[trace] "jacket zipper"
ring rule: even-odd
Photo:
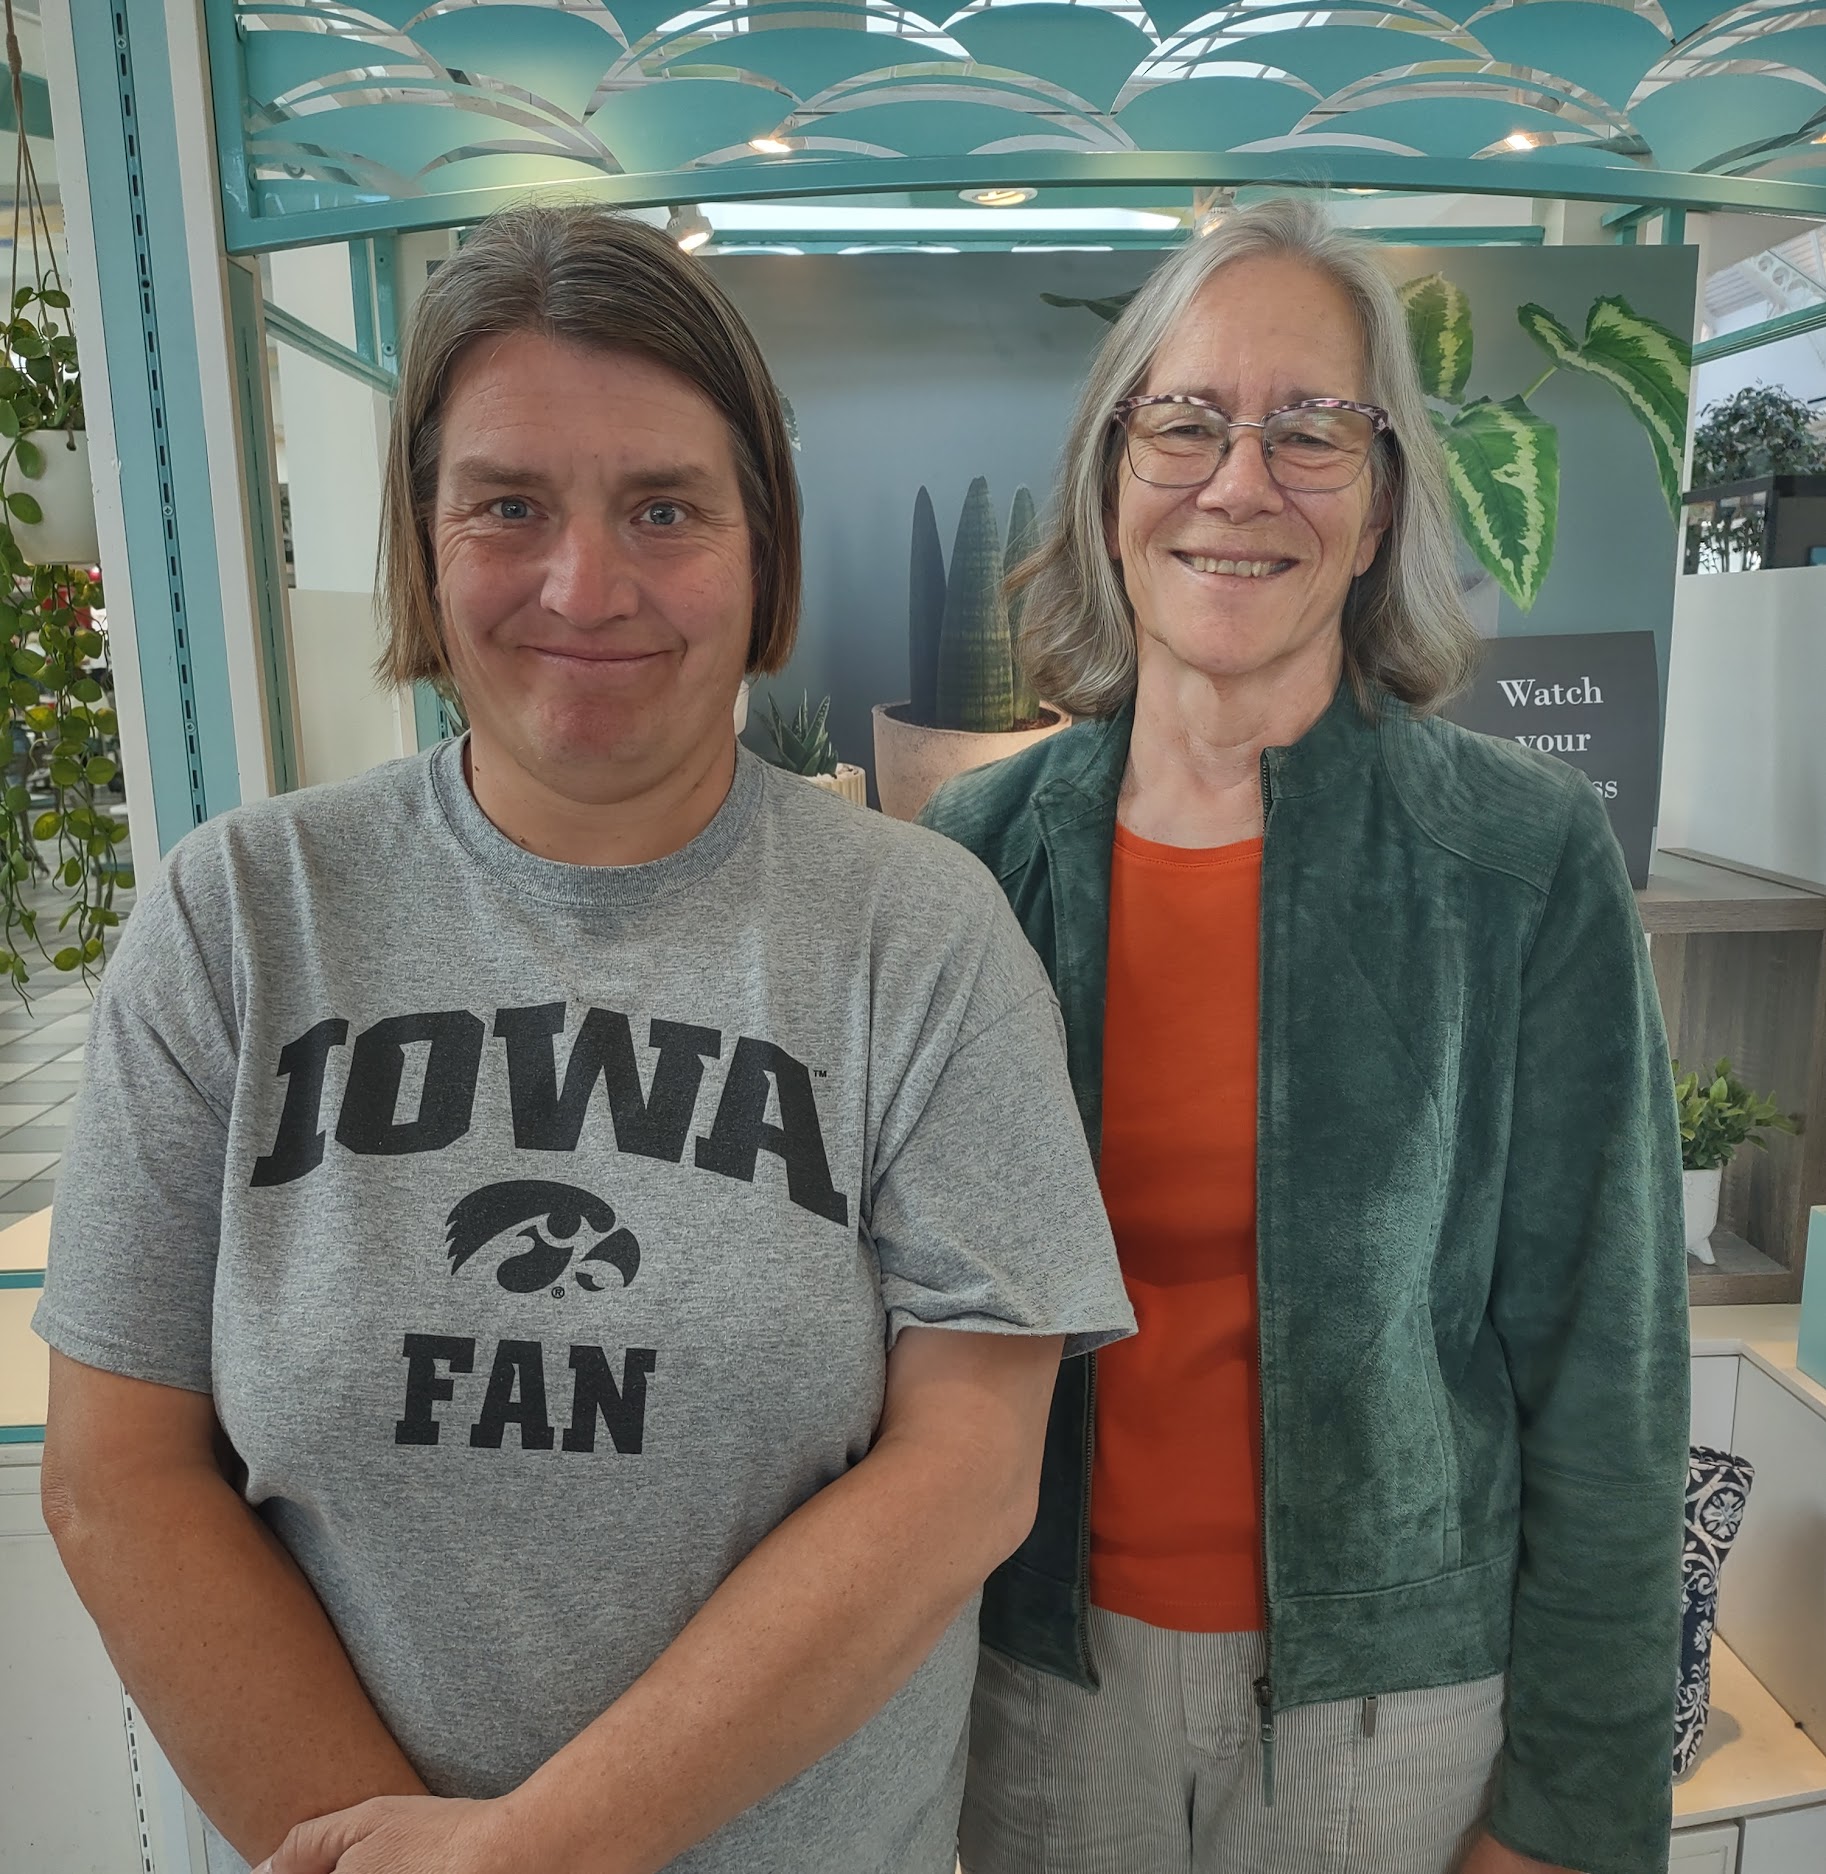
[[[1274,1806],[1275,1705],[1272,1675],[1273,1655],[1273,1615],[1271,1595],[1266,1592],[1269,1573],[1269,1528],[1266,1477],[1268,1437],[1265,1366],[1260,1350],[1260,1301],[1258,1285],[1258,1405],[1262,1437],[1259,1493],[1265,1591],[1264,1650],[1263,1670],[1253,1686],[1258,1711],[1264,1807]],[[1265,879],[1266,839],[1273,806],[1273,776],[1266,748],[1259,757],[1263,818],[1263,859]]]

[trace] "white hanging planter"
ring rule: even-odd
[[[834,793],[855,805],[867,807],[867,777],[863,768],[855,764],[839,761],[834,773],[810,775],[802,777],[821,789]]]
[[[9,476],[9,493],[29,493],[42,510],[43,520],[34,524],[11,518],[14,536],[26,561],[33,564],[70,564],[82,567],[96,566],[99,556],[88,438],[84,431],[37,431],[26,437],[43,453],[44,471],[37,479],[15,472]]]
[[[1708,1170],[1683,1170],[1684,1232],[1687,1253],[1704,1264],[1713,1264],[1716,1260],[1710,1244],[1710,1238],[1717,1225],[1720,1202],[1722,1171],[1722,1167]]]

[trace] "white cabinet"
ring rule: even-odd
[[[1741,1363],[1733,1435],[1733,1448],[1756,1467],[1742,1531],[1721,1575],[1718,1633],[1817,1745],[1826,1746],[1826,1528],[1826,1418],[1747,1359]],[[1826,1870],[1825,1854],[1807,1872]]]
[[[37,1450],[0,1446],[0,1874],[141,1874],[146,1865],[120,1687],[94,1626],[69,1583],[39,1512]]]
[[[1746,1818],[1742,1826],[1742,1843],[1738,1874],[1820,1874],[1826,1867],[1826,1806],[1815,1806]]]
[[[1739,1832],[1737,1824],[1730,1823],[1677,1832],[1673,1835],[1669,1863],[1669,1874],[1739,1874]]]
[[[1718,1450],[1732,1451],[1739,1362],[1736,1355],[1707,1355],[1691,1358],[1691,1443]]]

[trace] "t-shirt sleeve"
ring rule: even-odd
[[[867,1222],[878,1256],[890,1345],[907,1324],[1012,1334],[1065,1334],[1067,1358],[1133,1334],[1135,1325],[1067,1071],[1063,1026],[1046,974],[993,883],[984,873],[969,967],[941,974],[939,991],[880,1131]]]
[[[233,1024],[200,945],[181,889],[169,876],[143,893],[98,991],[85,1051],[85,1073],[58,1176],[44,1292],[32,1325],[50,1346],[78,1362],[121,1375],[200,1392],[212,1391],[211,1329],[228,1117],[237,1060]]]

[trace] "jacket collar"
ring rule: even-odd
[[[1104,823],[1113,835],[1115,808],[1126,766],[1134,720],[1133,698],[1114,715],[1091,726],[1072,764],[1048,780],[1035,794],[1035,810],[1050,837],[1087,820]],[[1276,796],[1314,794],[1342,776],[1358,772],[1374,750],[1379,726],[1365,715],[1347,678],[1343,679],[1324,713],[1295,744],[1263,750]],[[1378,698],[1379,715],[1385,720],[1404,714],[1404,705],[1385,694]]]

